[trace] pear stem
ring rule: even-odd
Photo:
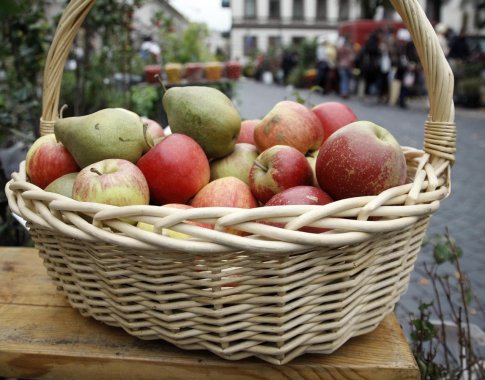
[[[94,167],[90,169],[90,171],[97,174],[101,176],[103,174],[95,168]]]
[[[167,90],[161,78],[157,73],[155,76],[160,84],[160,85],[162,89],[162,97],[163,97]]]
[[[63,118],[63,114],[64,110],[68,108],[68,105],[66,104],[64,104],[61,108],[59,112],[60,114],[60,116],[58,116],[62,119]]]

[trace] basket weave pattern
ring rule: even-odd
[[[431,215],[450,191],[450,169],[453,162],[456,142],[452,99],[453,78],[432,28],[416,0],[392,0],[393,4],[410,30],[425,72],[430,102],[430,115],[425,124],[424,150],[403,147],[408,166],[409,183],[385,191],[379,195],[346,199],[323,206],[283,206],[248,209],[218,208],[178,209],[150,206],[117,207],[100,204],[78,202],[40,189],[27,180],[24,162],[7,185],[6,192],[11,210],[27,220],[31,234],[49,274],[81,314],[124,329],[129,333],[143,339],[163,339],[185,349],[206,349],[226,359],[240,359],[250,356],[257,356],[271,363],[283,364],[306,352],[331,353],[352,337],[372,331],[393,308],[406,288]],[[65,10],[47,58],[44,81],[43,110],[40,129],[42,134],[50,133],[58,116],[58,105],[63,66],[73,39],[95,0],[72,0]],[[176,239],[157,233],[164,228],[191,235],[193,239]],[[299,231],[303,225],[329,229],[328,233],[316,234]],[[134,222],[144,222],[155,225],[155,232],[144,231],[134,226]],[[214,231],[185,221],[189,221],[215,224]],[[285,223],[285,228],[276,227],[266,222]],[[226,232],[228,228],[241,233],[237,235]]]

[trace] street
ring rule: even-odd
[[[472,316],[471,321],[484,328],[485,292],[481,291],[485,286],[485,204],[482,199],[485,194],[485,170],[482,165],[485,157],[485,112],[479,110],[457,109],[455,119],[457,127],[457,145],[456,162],[451,172],[452,183],[450,196],[441,202],[440,208],[432,217],[428,231],[428,237],[438,234],[445,235],[446,228],[464,253],[460,262],[461,268],[471,282],[473,291],[479,302],[470,303]],[[351,107],[360,120],[369,120],[389,130],[402,146],[421,148],[423,144],[424,125],[427,115],[426,99],[411,101],[408,110],[381,104],[376,104],[373,100],[352,98],[344,101]],[[240,112],[243,119],[262,118],[279,101],[286,99],[295,100],[294,90],[283,86],[264,84],[249,80],[241,80],[234,92],[233,100]],[[422,274],[424,262],[433,262],[431,243],[423,247],[412,275],[408,291],[402,297],[396,310],[403,327],[409,324],[409,313],[417,314],[420,301],[428,303],[434,299],[432,284]],[[299,96],[307,99],[307,105],[315,105],[325,101],[343,101],[335,95],[322,95],[304,90],[297,90]],[[442,270],[454,273],[451,264],[442,264]]]

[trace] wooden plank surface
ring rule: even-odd
[[[215,380],[234,379],[371,379],[376,380],[393,379],[419,379],[419,372],[409,347],[394,315],[388,316],[374,332],[352,339],[331,355],[306,354],[283,366],[272,365],[255,358],[229,362],[205,351],[186,351],[161,341],[144,341],[129,335],[119,328],[108,326],[91,318],[82,317],[76,310],[72,309],[50,280],[35,249],[16,247],[2,247],[0,251],[0,376],[9,377],[51,379],[189,379]]]

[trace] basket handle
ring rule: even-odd
[[[455,114],[453,101],[454,81],[454,76],[440,45],[435,31],[417,0],[389,0],[402,18],[410,33],[422,66],[424,70],[430,108],[429,116],[425,123],[424,150],[432,157],[431,161],[435,166],[439,165],[444,161],[448,161],[448,165],[455,161],[456,141],[456,127],[454,123]]]
[[[417,0],[391,0],[392,5],[401,16],[411,35],[424,70],[430,106],[430,113],[425,125],[424,150],[432,156],[453,162],[456,142],[456,131],[454,123],[453,89],[454,83],[453,74],[442,51],[433,28]],[[64,66],[73,41],[83,21],[96,0],[71,0],[63,13],[47,56],[44,74],[42,113],[40,121],[40,131],[41,135],[53,132],[54,122],[59,118],[59,97]]]
[[[54,132],[54,122],[59,118],[59,102],[62,78],[66,61],[71,49],[72,44],[85,18],[94,4],[95,0],[71,0],[64,10],[58,25],[47,55],[44,71],[43,80],[42,114],[40,120],[40,134],[43,135]]]

